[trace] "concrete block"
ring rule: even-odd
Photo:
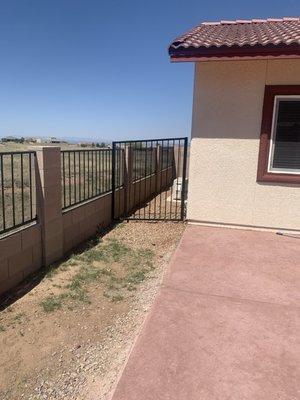
[[[60,147],[40,146],[42,147],[35,147],[37,161],[40,169],[43,169],[60,168],[61,160],[60,151]]]
[[[75,235],[74,235],[72,243],[72,248],[74,248],[81,244],[82,243],[87,239],[87,235],[86,237],[85,233],[79,232]]]
[[[61,183],[61,171],[56,168],[51,168],[53,169],[41,170],[40,171],[40,181],[42,188],[44,188],[52,186],[59,186]]]
[[[42,249],[41,245],[37,244],[32,247],[32,267],[35,271],[36,270],[40,268],[41,268],[42,264]]]
[[[53,236],[47,239],[45,239],[45,244],[46,252],[43,256],[47,257],[47,254],[51,254],[55,253],[56,254],[60,253],[60,257],[64,256],[63,255],[63,236],[61,235],[56,235],[58,236]]]
[[[22,250],[24,250],[37,244],[41,247],[41,230],[40,225],[37,224],[35,225],[27,228],[23,230],[22,229],[21,236],[22,246]]]
[[[4,293],[18,285],[23,279],[23,272],[20,272],[2,282],[0,280],[0,295],[3,295]]]
[[[8,260],[7,258],[3,258],[1,259],[0,260],[0,282],[2,282],[8,279]]]
[[[95,201],[92,201],[82,206],[84,209],[86,219],[87,218],[94,214],[95,210]]]
[[[76,223],[78,224],[72,224],[72,225],[67,227],[63,229],[63,235],[64,241],[72,241],[75,236],[80,232],[80,223]]]
[[[59,216],[59,218],[49,221],[48,222],[45,226],[44,229],[44,238],[46,241],[54,237],[62,236],[63,232],[62,220]]]
[[[56,219],[62,218],[62,213],[61,208],[57,207],[57,206],[54,202],[53,204],[49,204],[44,206],[43,215],[43,220],[45,224],[46,224]]]
[[[8,259],[8,267],[9,277],[12,277],[17,274],[21,272],[23,272],[24,269],[29,268],[32,264],[32,248],[28,248],[27,250],[21,251],[15,254]]]
[[[0,258],[3,257],[8,258],[16,253],[20,252],[22,247],[21,248],[22,244],[21,238],[22,234],[21,232],[16,232],[11,235],[4,238],[0,239]]]
[[[65,229],[72,226],[73,224],[73,213],[72,211],[68,211],[62,214],[63,229]]]
[[[75,247],[73,243],[73,240],[71,239],[66,238],[64,241],[63,246],[63,250],[64,254],[68,253],[69,251]]]
[[[81,205],[75,208],[71,211],[70,212],[72,213],[72,217],[73,223],[76,223],[81,221],[85,219],[85,216],[84,205]]]
[[[56,250],[51,253],[49,253],[45,256],[44,261],[46,266],[50,265],[55,262],[61,259],[62,257],[62,249],[63,251],[62,247],[61,250]]]
[[[61,209],[62,203],[62,195],[58,188],[60,188],[60,184],[59,186],[55,185],[51,185],[43,187],[40,188],[41,196],[38,201],[43,203],[41,204],[47,204],[45,205],[52,204],[56,204],[58,208],[59,206]]]

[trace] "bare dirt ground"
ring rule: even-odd
[[[182,234],[185,227],[184,223],[153,223],[131,222],[121,224],[103,236],[91,241],[87,248],[79,250],[68,259],[56,266],[44,271],[42,277],[36,277],[37,284],[21,297],[9,305],[5,303],[0,315],[0,399],[26,399],[30,400],[51,399],[94,400],[107,399],[125,362],[128,353],[159,287],[166,265]]]

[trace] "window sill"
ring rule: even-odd
[[[298,174],[275,173],[269,172],[265,172],[257,175],[257,182],[260,183],[265,183],[263,182],[270,183],[277,183],[296,184],[300,184],[300,175]]]

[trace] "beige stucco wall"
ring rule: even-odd
[[[300,185],[282,184],[260,184],[256,182],[259,142],[264,90],[265,84],[300,84],[300,60],[258,60],[254,61],[221,61],[196,63],[192,129],[191,158],[189,174],[188,220],[219,224],[231,224],[280,229],[300,230]]]

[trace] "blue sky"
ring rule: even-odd
[[[171,64],[168,59],[167,47],[171,39],[202,21],[209,20],[295,16],[299,15],[299,0],[235,1],[154,0],[150,1],[136,0],[9,0],[0,2],[0,136],[8,135],[82,137],[109,140],[116,139],[185,136],[190,134],[193,76],[193,65],[189,63]]]

